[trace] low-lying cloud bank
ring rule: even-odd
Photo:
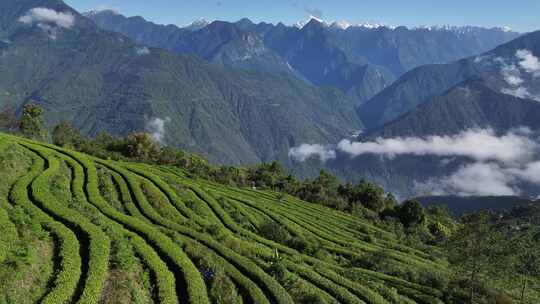
[[[517,195],[522,192],[515,184],[517,181],[516,176],[508,173],[508,169],[503,167],[499,164],[493,162],[487,163],[479,162],[465,165],[450,175],[440,178],[433,178],[423,182],[415,182],[415,192],[420,195],[446,195],[471,196],[500,195]],[[520,170],[515,167],[514,170]]]
[[[328,161],[328,160],[336,158],[336,152],[329,146],[325,146],[318,144],[303,144],[299,146],[291,148],[289,152],[289,157],[295,161],[304,162],[311,158],[317,158],[324,162]]]
[[[409,154],[421,156],[427,155],[444,156],[464,156],[478,161],[495,160],[506,162],[512,162],[531,158],[538,147],[538,144],[527,137],[529,130],[523,129],[510,132],[504,135],[499,137],[491,130],[468,130],[452,136],[431,136],[424,138],[413,137],[397,138],[378,138],[372,142],[352,142],[349,140],[343,140],[338,144],[337,149],[354,157],[365,154],[377,154],[386,156],[391,158],[396,156]]]
[[[415,155],[422,156],[426,155],[445,156],[461,156],[480,161],[495,160],[503,162],[514,162],[532,158],[535,152],[540,147],[538,143],[529,138],[531,131],[525,128],[511,131],[501,136],[497,136],[492,129],[477,129],[467,130],[455,135],[447,136],[429,136],[424,138],[414,137],[378,138],[369,142],[353,142],[347,139],[342,140],[336,147],[313,144],[303,144],[290,150],[289,155],[294,160],[303,162],[310,158],[315,157],[325,161],[336,158],[337,152],[341,152],[354,157],[366,154],[376,154],[391,158],[400,155]]]
[[[307,144],[291,149],[289,154],[295,161],[305,161],[310,158],[318,158],[323,161],[336,158],[339,153],[355,157],[367,154],[380,155],[389,159],[401,155],[429,156],[441,156],[441,165],[448,166],[446,159],[452,157],[463,157],[470,160],[454,172],[446,176],[433,178],[426,181],[416,182],[415,193],[425,195],[438,195],[449,194],[466,196],[471,195],[519,195],[523,193],[519,186],[524,182],[531,183],[540,183],[540,144],[529,129],[520,128],[499,136],[491,129],[476,129],[464,131],[458,134],[447,136],[380,138],[367,142],[353,142],[349,140],[343,140],[336,146],[311,145]]]
[[[540,184],[540,160],[528,163],[511,165],[509,166],[494,162],[490,162],[486,163],[480,162],[464,165],[454,173],[445,177],[436,179],[434,178],[424,182],[416,183],[415,188],[416,192],[423,195],[448,195],[448,194],[465,196],[484,195],[526,195],[520,187],[523,182],[536,184]]]

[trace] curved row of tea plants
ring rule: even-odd
[[[53,261],[55,272],[40,303],[54,304],[73,303],[116,303],[130,298],[169,304],[252,303],[270,304],[317,303],[385,304],[396,303],[442,303],[443,291],[396,274],[392,275],[360,267],[355,262],[384,249],[392,264],[419,272],[438,271],[445,274],[446,263],[430,258],[430,254],[401,244],[394,234],[359,218],[271,192],[228,187],[200,179],[194,179],[175,168],[99,159],[58,147],[0,134],[0,147],[8,142],[16,146],[33,161],[28,171],[14,183],[4,203],[0,197],[0,268],[11,240],[17,238],[17,223],[7,211],[9,206],[19,206],[38,224],[52,235],[58,261]],[[268,227],[280,227],[284,232],[285,240],[268,235]],[[64,177],[61,192],[56,191],[55,178]],[[65,197],[58,199],[59,192]]]

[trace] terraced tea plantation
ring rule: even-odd
[[[370,225],[368,221],[277,193],[228,187],[189,177],[178,169],[134,163],[107,161],[48,145],[0,134],[0,303],[191,303],[195,304],[218,303],[350,303],[443,303],[443,291],[402,276],[374,271],[362,266],[364,260],[380,257],[386,266],[402,267],[416,273],[437,273],[443,275],[448,271],[436,248],[422,252],[400,243],[392,233]]]

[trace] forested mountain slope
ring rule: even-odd
[[[337,90],[316,88],[294,78],[255,72],[240,71],[211,65],[192,56],[181,56],[168,51],[138,45],[120,34],[101,30],[90,20],[80,15],[61,1],[51,0],[7,0],[0,3],[0,99],[0,107],[13,106],[20,112],[23,104],[30,102],[36,103],[46,109],[46,120],[51,128],[62,120],[70,121],[87,135],[97,135],[103,130],[117,136],[124,136],[134,131],[148,131],[164,142],[205,154],[212,160],[227,163],[252,163],[286,158],[290,147],[304,141],[331,142],[363,127],[354,112],[354,103]],[[48,16],[61,16],[58,20]]]

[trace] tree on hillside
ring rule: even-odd
[[[46,139],[48,136],[48,132],[44,124],[43,117],[43,109],[35,104],[26,104],[23,109],[22,117],[20,125],[20,129],[23,135],[24,136],[31,139],[42,140]]]
[[[151,160],[157,157],[160,152],[160,147],[150,135],[146,133],[138,132],[140,133],[134,133],[128,136],[127,140],[126,138],[125,151],[127,156],[133,158],[143,161]]]
[[[526,303],[527,291],[535,281],[532,279],[540,277],[540,233],[537,231],[526,231],[525,233],[521,233],[514,237],[510,246],[514,255],[512,263],[513,272],[519,277],[520,293],[520,303]]]
[[[490,215],[487,211],[474,214],[463,217],[461,226],[448,240],[446,246],[449,253],[449,260],[452,264],[458,275],[463,276],[469,287],[468,303],[473,304],[476,296],[477,286],[481,285],[482,281],[496,270],[494,265],[499,265],[500,259],[504,258],[503,247],[507,244],[501,232],[494,227],[490,222]]]
[[[385,210],[394,208],[396,204],[395,198],[391,195],[387,195],[383,188],[371,182],[365,181],[361,181],[358,185],[354,186],[350,183],[339,186],[338,191],[339,195],[345,198],[349,204],[349,211],[354,209],[358,206],[362,206],[378,213],[380,213]]]
[[[84,138],[78,130],[72,127],[68,121],[63,121],[54,128],[52,135],[53,144],[63,147],[78,149],[80,149],[80,147],[84,142]]]
[[[271,163],[263,163],[254,168],[250,168],[248,171],[248,178],[251,182],[255,183],[255,186],[262,188],[269,188],[275,190],[281,190],[285,187],[284,182],[286,176],[286,171],[282,165],[278,162],[275,161]]]
[[[323,170],[321,170],[318,177],[312,180],[309,180],[303,183],[299,188],[297,193],[300,198],[307,201],[320,204],[340,210],[347,210],[348,205],[344,197],[339,194],[338,191],[340,184],[338,178]]]
[[[425,221],[426,217],[425,211],[421,204],[416,200],[407,200],[401,205],[397,208],[396,212],[397,216],[401,221],[405,227],[409,227],[416,226],[421,224]]]

